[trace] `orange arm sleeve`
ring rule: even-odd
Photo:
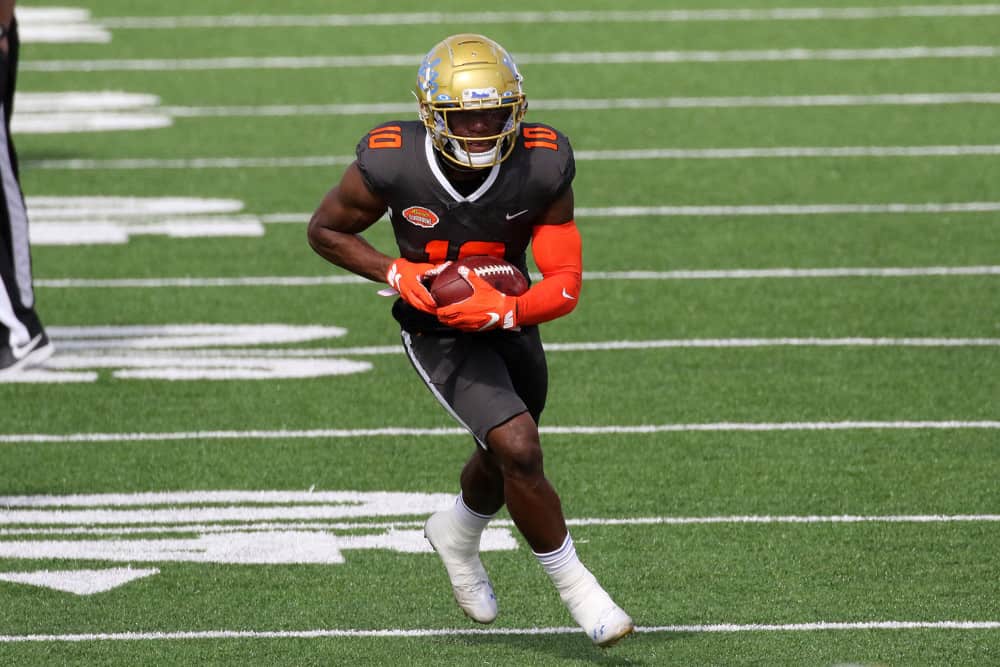
[[[582,281],[582,241],[574,220],[558,225],[541,225],[534,228],[531,246],[535,262],[544,278],[535,284],[524,294],[517,298],[517,320],[519,324],[538,324],[566,315],[575,308],[580,292]]]

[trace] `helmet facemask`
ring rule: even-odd
[[[515,102],[493,106],[485,106],[480,109],[470,107],[434,109],[429,112],[433,117],[432,141],[447,158],[462,167],[476,169],[490,167],[508,157],[514,145],[514,135],[519,124],[519,108]],[[470,123],[465,122],[469,114],[482,114],[484,119]],[[471,132],[463,128],[471,124],[477,126],[478,131]]]

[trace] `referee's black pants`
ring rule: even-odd
[[[16,151],[10,135],[10,123],[13,106],[19,48],[16,20],[11,25],[8,35],[8,53],[0,53],[0,85],[3,122],[0,139],[0,275],[3,285],[0,295],[0,345],[22,344],[42,332],[42,325],[35,310],[26,206],[20,186]]]

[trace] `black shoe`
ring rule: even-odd
[[[0,377],[11,375],[27,368],[38,366],[50,357],[54,351],[54,347],[51,343],[46,333],[42,331],[25,344],[20,346],[3,345],[0,349]]]

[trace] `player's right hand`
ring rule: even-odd
[[[386,276],[386,282],[399,293],[400,297],[409,304],[420,311],[436,315],[436,303],[427,288],[422,281],[425,276],[432,275],[439,265],[413,262],[399,257],[392,263]]]

